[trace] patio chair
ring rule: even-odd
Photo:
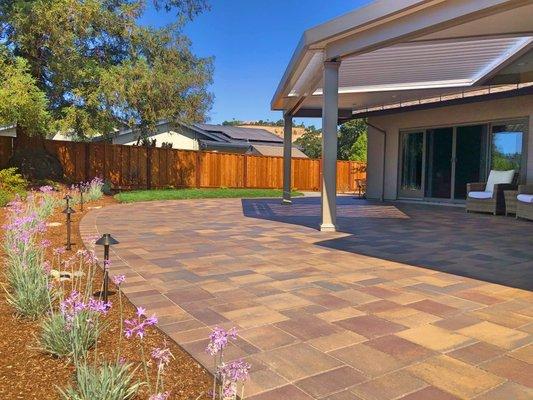
[[[531,220],[533,220],[533,183],[528,185],[520,185],[518,189],[516,217]]]
[[[495,215],[505,213],[505,205],[504,190],[517,190],[518,175],[514,170],[504,171],[499,171],[491,170],[487,182],[471,183],[467,184],[467,191],[466,212],[476,212],[491,213]]]

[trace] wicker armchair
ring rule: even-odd
[[[516,218],[522,218],[530,220],[533,220],[533,203],[529,203],[518,201],[517,204]],[[520,185],[518,189],[518,194],[529,194],[533,195],[533,183],[528,185]]]
[[[496,215],[505,213],[505,203],[504,190],[517,190],[518,174],[514,175],[513,183],[505,184],[495,184],[494,189],[492,193],[492,197],[487,199],[482,199],[472,198],[467,195],[466,208],[466,212],[476,212],[491,213]],[[480,182],[476,183],[467,183],[467,193],[481,191],[485,191],[486,186],[486,182]]]

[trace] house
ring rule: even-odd
[[[0,137],[12,137],[12,138],[16,137],[16,126],[14,125],[10,125],[6,126],[0,126]]]
[[[292,117],[322,117],[323,132],[322,230],[336,230],[336,168],[337,124],[355,118],[366,118],[369,134],[368,143],[367,194],[369,198],[390,200],[405,199],[427,202],[464,202],[467,182],[483,181],[491,169],[513,169],[520,172],[520,182],[533,183],[533,67],[533,2],[514,0],[462,0],[446,1],[412,0],[392,1],[380,0],[304,32],[272,100],[271,109],[283,111],[285,119],[285,142],[291,142]],[[290,205],[290,147],[286,149],[284,202]]]
[[[160,147],[165,143],[171,144],[174,149],[211,151],[268,156],[283,156],[283,139],[268,131],[263,129],[205,124],[193,124],[175,123],[168,121],[162,121],[156,125],[156,131],[148,138],[155,141],[156,147]],[[139,133],[131,129],[125,129],[117,133],[112,139],[113,144],[136,145],[139,139]],[[307,158],[307,156],[293,145],[293,157]],[[104,140],[98,137],[97,141]]]

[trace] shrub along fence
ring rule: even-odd
[[[110,182],[114,188],[123,190],[153,188],[182,187],[213,188],[219,187],[238,188],[283,188],[283,158],[225,153],[155,148],[107,144],[44,140],[40,141],[49,153],[56,155],[63,167],[65,179],[71,182],[87,181],[95,177],[100,177]],[[292,158],[292,187],[299,190],[320,191],[321,161],[301,158]],[[339,192],[352,192],[358,190],[358,183],[366,178],[366,164],[350,161],[337,161],[337,183]],[[5,167],[16,143],[16,139],[0,137],[0,168]]]

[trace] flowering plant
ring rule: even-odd
[[[223,362],[223,357],[224,351],[231,340],[237,340],[237,331],[235,327],[227,331],[223,328],[219,327],[215,327],[209,336],[209,341],[206,347],[206,352],[214,357],[214,379],[212,393],[212,400],[216,399],[218,393],[218,398],[222,400],[235,400],[237,395],[237,386],[239,382],[242,383],[241,396],[242,400],[244,397],[244,382],[248,377],[248,373],[250,365],[241,360],[228,363]]]

